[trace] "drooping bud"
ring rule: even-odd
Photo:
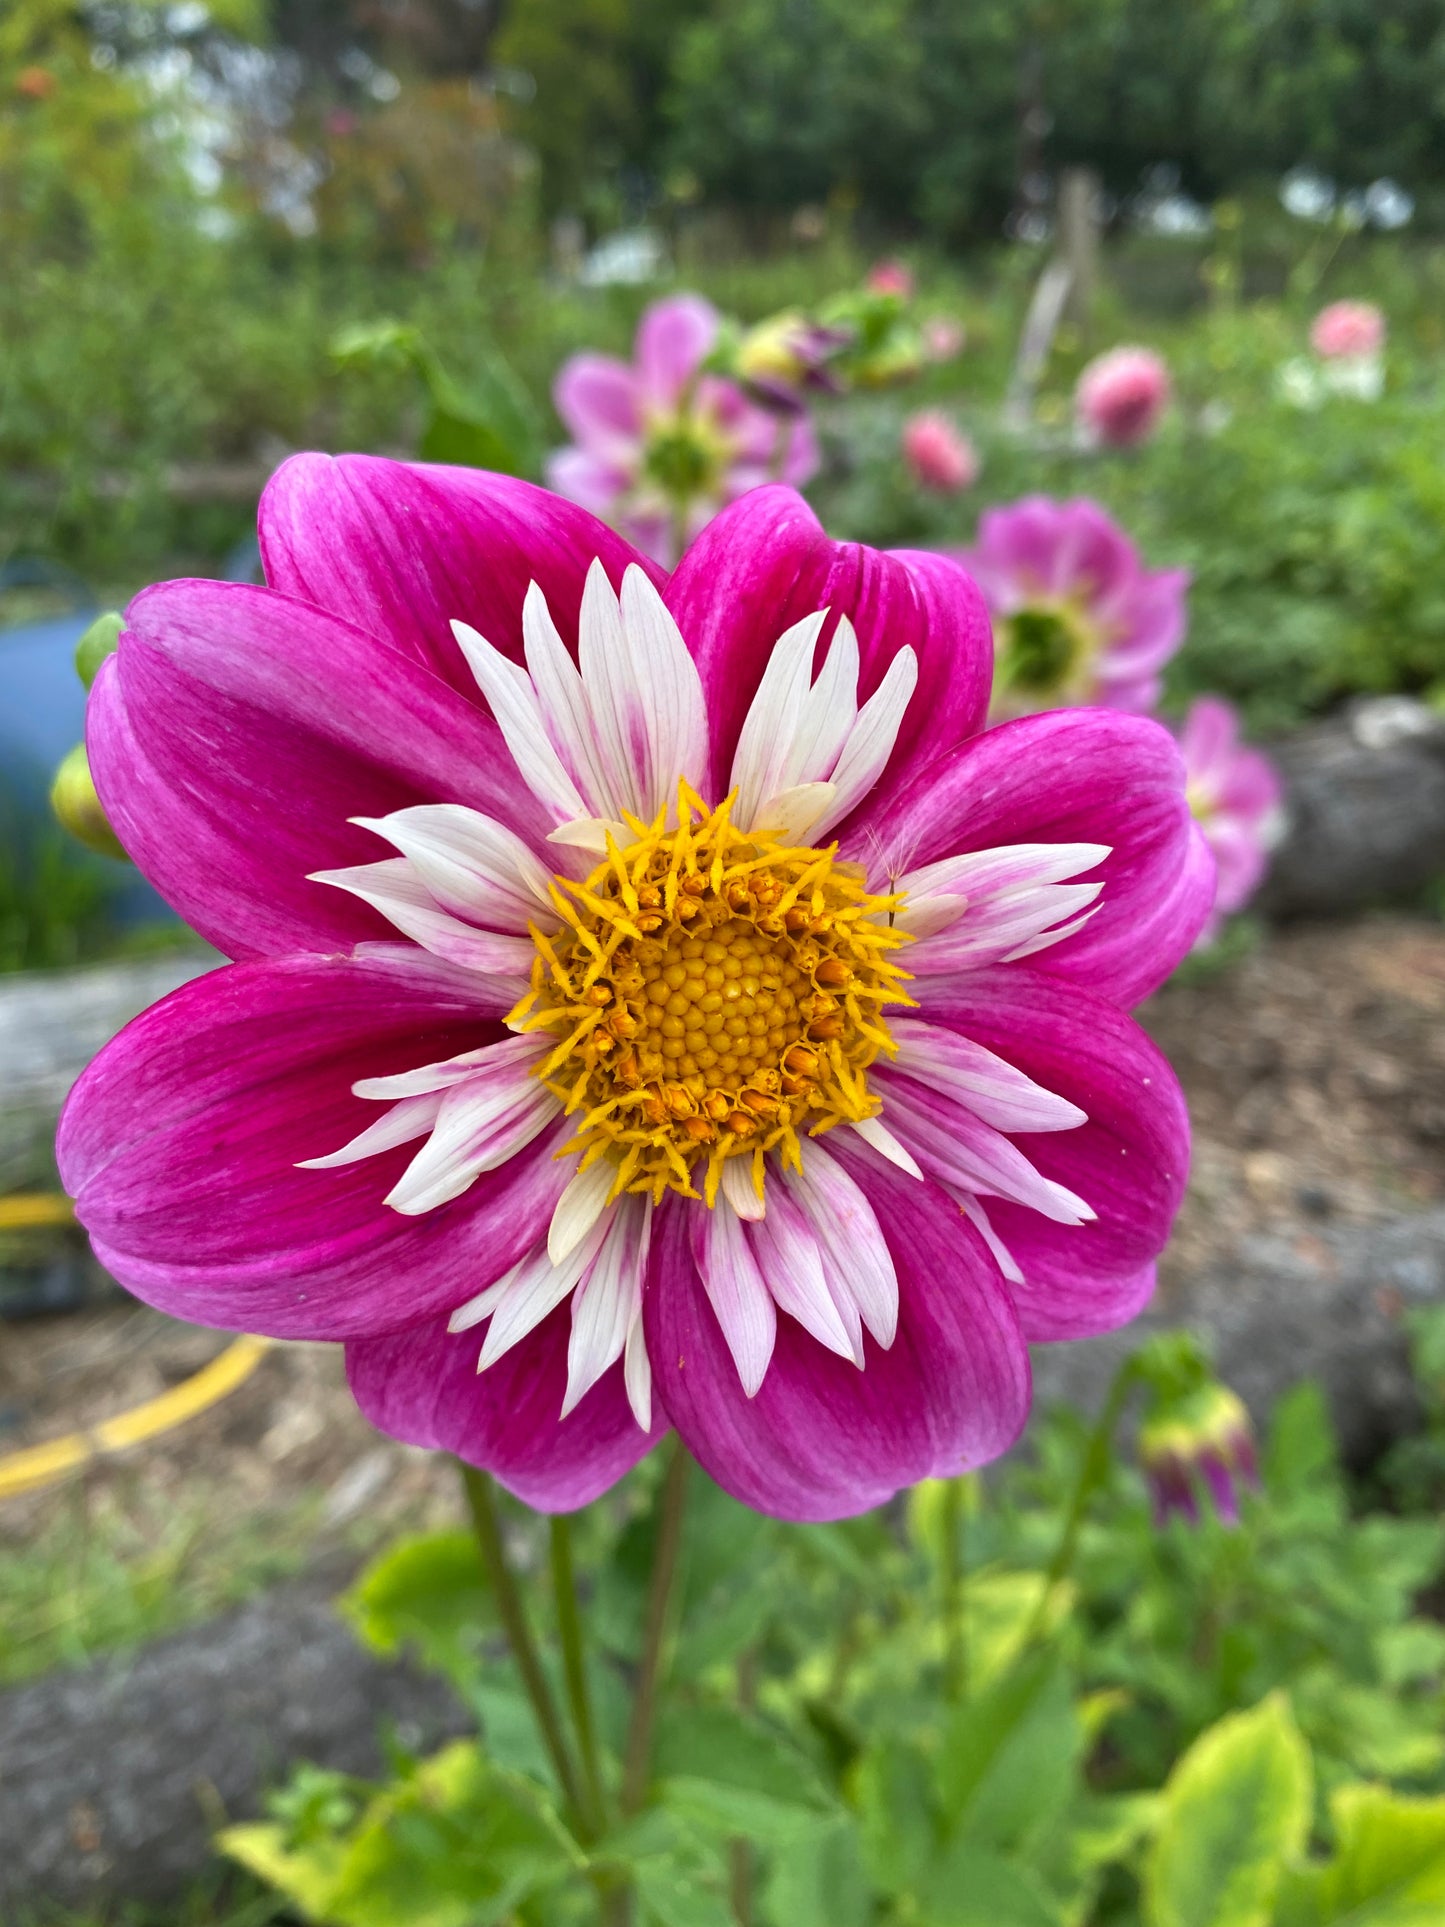
[[[103,661],[116,650],[125,621],[119,613],[111,611],[97,617],[84,632],[77,643],[74,656],[76,670],[86,690],[91,689]]]
[[[853,339],[853,329],[843,326],[825,327],[793,309],[770,318],[745,333],[735,349],[733,371],[753,395],[766,405],[790,412],[801,412],[806,391],[838,392],[842,384],[831,365]]]
[[[53,780],[50,796],[53,812],[61,825],[87,847],[101,854],[128,862],[127,854],[105,816],[91,774],[84,744],[77,744],[62,761]]]
[[[1258,1464],[1251,1420],[1240,1398],[1214,1378],[1197,1342],[1187,1334],[1173,1334],[1166,1340],[1156,1341],[1140,1355],[1139,1369],[1151,1392],[1150,1405],[1138,1437],[1139,1458],[1152,1494],[1156,1527],[1176,1514],[1197,1525],[1200,1490],[1207,1492],[1222,1523],[1233,1526],[1239,1523],[1241,1486],[1259,1487]]]

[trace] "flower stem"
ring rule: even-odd
[[[551,1760],[567,1807],[586,1829],[587,1809],[581,1797],[577,1774],[528,1623],[524,1603],[505,1553],[491,1479],[483,1472],[463,1462],[461,1469],[466,1497],[480,1551],[496,1599],[503,1627],[542,1739]]]
[[[943,1529],[942,1600],[945,1650],[945,1691],[951,1701],[962,1700],[968,1693],[968,1671],[965,1615],[965,1576],[963,1538],[963,1482],[960,1477],[947,1480],[943,1497],[942,1525]]]
[[[1139,1376],[1137,1355],[1130,1355],[1118,1367],[1100,1413],[1088,1439],[1058,1545],[1046,1571],[1038,1603],[1026,1629],[1021,1650],[1033,1645],[1046,1629],[1055,1592],[1072,1571],[1082,1524],[1090,1502],[1109,1474],[1113,1437],[1125,1404]]]
[[[750,1843],[746,1837],[737,1837],[728,1843],[730,1902],[737,1927],[754,1927],[753,1894],[753,1855]],[[737,1664],[737,1702],[744,1711],[751,1712],[756,1704],[758,1666],[756,1653],[750,1649],[742,1655]]]
[[[559,1513],[550,1519],[550,1560],[560,1643],[563,1657],[568,1699],[579,1749],[589,1820],[594,1831],[599,1837],[606,1827],[606,1810],[586,1668],[583,1626],[579,1607],[572,1550],[570,1517]]]
[[[621,1804],[624,1817],[638,1813],[646,1796],[656,1706],[683,1523],[689,1461],[681,1441],[674,1439],[661,1497],[659,1523],[647,1604],[640,1664],[626,1744]]]

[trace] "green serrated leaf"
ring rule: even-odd
[[[1283,1696],[1275,1694],[1250,1711],[1225,1718],[1202,1735],[1178,1762],[1165,1788],[1159,1829],[1145,1868],[1144,1911],[1149,1927],[1267,1927],[1286,1864],[1302,1852],[1308,1835],[1312,1803],[1312,1773],[1309,1755]]]
[[[495,1605],[474,1537],[460,1530],[407,1538],[390,1547],[367,1568],[339,1604],[361,1639],[374,1650],[389,1656],[404,1647],[458,1683],[467,1684],[476,1673],[479,1644],[497,1624]]]
[[[1445,1918],[1445,1798],[1421,1799],[1400,1797],[1381,1787],[1358,1785],[1338,1789],[1330,1804],[1338,1845],[1336,1855],[1325,1867],[1307,1870],[1289,1879],[1282,1894],[1276,1927],[1438,1927]]]

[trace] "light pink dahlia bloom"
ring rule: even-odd
[[[915,290],[915,277],[906,263],[892,258],[879,260],[869,270],[865,278],[865,288],[875,295],[895,297],[904,301],[912,300]]]
[[[79,1079],[59,1129],[60,1168],[103,1263],[148,1303],[210,1325],[343,1342],[355,1398],[386,1432],[484,1465],[530,1504],[560,1510],[590,1501],[673,1427],[716,1480],[747,1504],[795,1520],[853,1514],[920,1478],[980,1465],[1010,1445],[1030,1403],[1027,1343],[1116,1327],[1143,1305],[1185,1181],[1187,1117],[1170,1068],[1126,1015],[1190,946],[1213,891],[1173,738],[1151,721],[1094,710],[1027,718],[982,735],[992,657],[982,603],[956,563],[833,543],[792,490],[767,487],[719,515],[669,579],[585,511],[518,481],[466,471],[304,455],[285,464],[263,496],[259,528],[269,587],[176,581],[140,595],[92,692],[87,740],[101,799],[141,870],[233,963],[186,986],[130,1024]]]
[[[772,478],[800,488],[818,469],[818,451],[811,426],[804,415],[785,418],[749,399],[735,382],[700,370],[718,342],[720,318],[708,301],[683,293],[655,302],[642,314],[631,364],[596,353],[580,353],[565,362],[554,384],[554,403],[575,444],[549,456],[546,477],[551,488],[614,524],[655,562],[676,562],[679,532],[690,541],[723,505]]]
[[[1141,712],[1153,709],[1160,695],[1162,667],[1182,644],[1187,624],[1187,570],[1146,570],[1132,541],[1098,504],[1086,499],[1063,501],[1036,495],[982,515],[975,547],[956,554],[982,589],[993,623],[996,658],[992,713],[999,718],[1050,708],[1090,704]]]
[[[977,480],[980,466],[977,453],[972,443],[947,414],[939,410],[924,410],[911,415],[904,424],[901,434],[901,449],[907,469],[920,487],[936,493],[953,494],[965,490]]]
[[[1089,439],[1109,447],[1135,446],[1151,438],[1171,398],[1172,386],[1167,366],[1154,351],[1125,345],[1092,360],[1081,372],[1074,395],[1077,418]]]
[[[1192,704],[1180,728],[1179,741],[1186,768],[1188,802],[1216,859],[1217,879],[1214,906],[1198,940],[1201,947],[1215,940],[1227,916],[1243,908],[1262,882],[1281,823],[1283,790],[1278,771],[1264,754],[1241,743],[1237,713],[1229,703],[1218,697],[1201,697]]]
[[[1315,353],[1327,360],[1378,356],[1383,349],[1386,335],[1386,322],[1382,311],[1375,304],[1352,300],[1343,300],[1328,305],[1318,313],[1311,327],[1310,340]]]

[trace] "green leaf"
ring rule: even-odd
[[[123,616],[116,612],[108,612],[97,617],[83,633],[76,644],[74,660],[77,672],[85,688],[90,690],[103,661],[116,650],[120,634],[124,626]]]
[[[477,1670],[477,1650],[483,1638],[497,1623],[494,1602],[474,1537],[460,1530],[406,1538],[393,1545],[367,1568],[339,1604],[363,1642],[378,1652],[389,1656],[406,1646],[423,1661],[462,1685],[471,1682]]]
[[[938,1835],[928,1766],[918,1751],[900,1741],[885,1737],[869,1746],[856,1768],[854,1790],[860,1817],[860,1838],[866,1869],[878,1887],[895,1894],[913,1889],[923,1877],[937,1850]]]
[[[1308,1491],[1323,1482],[1332,1482],[1338,1478],[1338,1459],[1335,1438],[1323,1392],[1317,1384],[1306,1381],[1283,1395],[1274,1407],[1264,1454],[1263,1484],[1276,1501]]]
[[[832,1801],[807,1759],[787,1738],[753,1717],[722,1706],[671,1708],[659,1725],[654,1757],[654,1774],[662,1784],[662,1798],[669,1810],[701,1829],[726,1836],[742,1835],[761,1841],[787,1841],[831,1810]]]
[[[1289,1880],[1281,1899],[1278,1927],[1437,1927],[1445,1917],[1445,1798],[1421,1799],[1398,1797],[1383,1787],[1359,1785],[1340,1788],[1330,1803],[1339,1849],[1327,1866],[1306,1871]]]
[[[1165,1788],[1159,1829],[1144,1873],[1144,1911],[1149,1927],[1268,1927],[1285,1864],[1305,1848],[1313,1803],[1310,1757],[1282,1695],[1273,1695],[1251,1711],[1227,1717],[1204,1733],[1178,1762]]]
[[[492,1766],[471,1742],[457,1742],[423,1765],[412,1778],[377,1802],[351,1840],[328,1907],[343,1927],[485,1927],[502,1919],[530,1895],[585,1865],[583,1856],[557,1818],[544,1792],[530,1781]]]
[[[306,1916],[314,1920],[332,1919],[331,1903],[345,1858],[345,1843],[323,1838],[298,1847],[290,1842],[287,1828],[277,1823],[257,1823],[227,1827],[216,1837],[219,1850],[293,1903]]]
[[[1016,1865],[973,1840],[959,1838],[932,1869],[922,1891],[923,1915],[930,1927],[1062,1927],[1063,1915],[1028,1870]]]
[[[863,1864],[856,1827],[848,1820],[838,1820],[810,1829],[792,1840],[784,1851],[774,1854],[766,1885],[766,1912],[772,1919],[789,1927],[864,1927],[873,1917],[873,1900]]]
[[[1075,1792],[1082,1735],[1057,1655],[1047,1651],[1033,1654],[955,1710],[946,1729],[934,1772],[946,1831],[1007,1850],[1020,1846],[1031,1833],[1050,1827]]]

